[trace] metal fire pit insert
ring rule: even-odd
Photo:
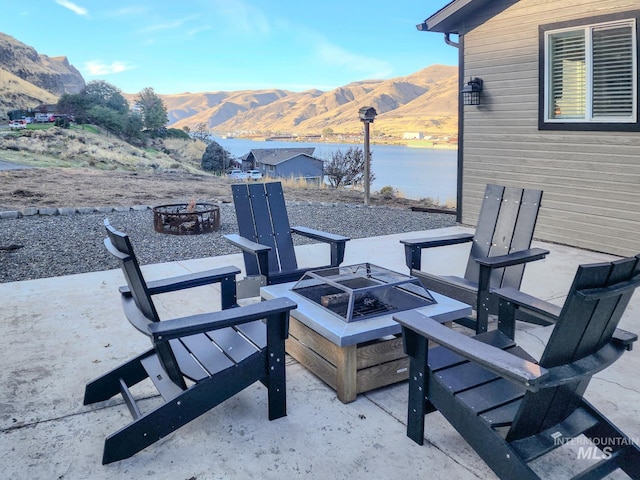
[[[292,288],[294,292],[321,306],[345,322],[352,322],[400,311],[422,307],[436,303],[435,299],[420,283],[418,279],[368,263],[344,266],[307,272]]]
[[[220,211],[219,206],[207,203],[190,203],[188,204],[177,204],[157,206],[153,208],[154,216],[154,228],[156,232],[177,235],[192,235],[206,233],[219,230],[220,224]]]

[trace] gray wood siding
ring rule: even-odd
[[[544,193],[535,238],[621,255],[634,255],[640,253],[640,133],[555,131],[538,131],[539,25],[640,9],[640,0],[497,0],[493,5],[498,13],[492,17],[490,11],[484,12],[479,26],[468,25],[464,38],[464,78],[479,77],[485,80],[481,106],[464,106],[463,224],[475,224],[485,184],[494,183],[543,189]]]
[[[275,165],[275,171],[271,171],[268,166],[266,170],[268,176],[270,176],[285,178],[323,178],[323,160],[313,158],[303,155],[299,155]]]

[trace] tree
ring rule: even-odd
[[[192,137],[201,141],[208,145],[213,141],[209,130],[206,123],[200,121],[195,127],[191,135]]]
[[[86,97],[81,94],[63,94],[58,101],[57,108],[58,112],[73,117],[75,122],[79,124],[86,124],[88,104]]]
[[[88,83],[81,94],[83,95],[90,106],[102,106],[113,110],[121,114],[127,114],[129,110],[129,105],[119,89],[105,81],[101,80],[95,80]]]
[[[227,151],[219,144],[211,139],[202,157],[201,164],[201,168],[206,171],[222,172],[228,168],[232,161],[231,154]]]
[[[143,120],[140,114],[136,112],[130,112],[126,119],[124,123],[124,129],[123,133],[129,142],[134,142],[138,143],[142,140]]]
[[[95,105],[88,110],[88,119],[95,124],[105,128],[115,135],[121,135],[125,130],[128,119],[127,115],[118,112],[110,108],[99,105]]]
[[[339,150],[332,152],[330,160],[325,160],[324,167],[324,172],[331,186],[337,188],[347,185],[358,185],[364,183],[364,178],[365,158],[363,149],[356,147],[350,147],[345,152]],[[376,178],[371,170],[369,176],[370,184]]]
[[[327,127],[322,130],[322,136],[324,137],[328,137],[333,135],[334,133],[333,129],[329,127]]]
[[[141,91],[136,99],[136,103],[139,107],[141,111],[145,129],[150,130],[159,130],[166,126],[168,119],[167,109],[162,100],[154,91],[150,86]]]

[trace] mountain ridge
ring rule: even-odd
[[[379,116],[375,119],[387,135],[400,136],[409,131],[433,135],[454,135],[457,129],[457,67],[440,65],[433,65],[407,76],[383,80],[366,80],[353,82],[326,92],[315,89],[297,92],[278,89],[207,92],[194,94],[160,95],[170,113],[170,123],[177,128],[186,127],[193,128],[201,122],[217,133],[243,136],[250,135],[290,134],[294,135],[319,134],[328,128],[340,134],[358,134],[363,129],[356,113],[364,105],[375,107]]]
[[[311,89],[299,92],[277,89],[218,91],[172,94],[159,94],[167,106],[169,126],[176,128],[188,127],[192,130],[202,123],[215,133],[232,136],[317,135],[330,131],[338,135],[358,135],[363,131],[357,112],[363,106],[373,106],[378,114],[373,129],[374,135],[400,137],[409,132],[442,137],[455,135],[457,131],[457,66],[433,65],[409,75],[383,80],[372,79],[357,81],[326,91]],[[4,33],[0,33],[0,115],[15,109],[35,108],[40,104],[56,103],[59,96],[65,93],[78,93],[86,85],[83,77],[65,56],[50,57]],[[122,93],[131,103],[138,94]]]

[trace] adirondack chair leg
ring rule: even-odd
[[[334,243],[331,243],[331,253],[330,257],[331,261],[331,266],[339,266],[343,262],[345,253],[345,242],[338,242]]]
[[[282,318],[274,317],[267,319],[267,342],[269,349],[267,353],[268,357],[268,372],[266,377],[264,383],[268,390],[269,420],[274,420],[286,416],[286,393],[285,344],[284,342],[288,335],[288,315],[284,315],[285,321]]]
[[[221,308],[225,309],[237,306],[237,288],[235,278],[235,276],[229,276],[228,278],[224,279],[220,282],[221,296]]]
[[[426,406],[431,405],[426,401],[427,389],[427,378],[428,342],[425,337],[420,336],[411,330],[403,328],[403,339],[405,352],[409,357],[409,390],[407,424],[407,436],[421,446],[424,440],[424,435],[425,415],[435,409],[431,408],[429,410]]]
[[[141,360],[156,353],[151,349],[125,363],[88,383],[85,388],[84,405],[88,405],[94,403],[104,401],[116,395],[121,393],[120,382],[121,378],[129,388],[130,387],[142,381],[149,376],[141,364]]]
[[[498,329],[510,338],[515,340],[515,327],[516,307],[515,303],[500,299],[499,303],[498,320]]]
[[[238,372],[233,369],[226,370],[216,375],[217,382],[206,381],[192,386],[177,397],[148,412],[122,429],[106,438],[102,463],[106,464],[128,458],[188,423],[244,389],[247,385],[245,375],[255,375],[260,368],[264,369],[264,361],[254,362],[251,371]]]
[[[422,249],[419,247],[415,247],[410,245],[404,244],[405,256],[405,261],[407,266],[411,271],[416,270],[420,270],[421,266],[421,257]]]
[[[483,333],[488,330],[488,320],[490,304],[490,293],[489,289],[490,283],[491,269],[482,265],[480,266],[479,275],[478,290],[476,312],[476,334]]]

